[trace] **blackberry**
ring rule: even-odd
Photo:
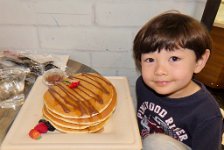
[[[54,131],[55,129],[48,120],[45,124],[47,125],[49,131]]]
[[[44,123],[48,122],[44,119],[41,119],[37,122],[39,123],[43,122]]]

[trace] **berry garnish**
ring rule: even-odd
[[[40,119],[38,122],[38,123],[43,122],[48,122],[44,119]]]
[[[48,131],[48,127],[47,126],[44,122],[41,122],[37,124],[34,128],[35,129],[41,133],[46,133]]]
[[[55,129],[51,124],[50,122],[44,119],[40,119],[39,122],[39,123],[42,122],[47,126],[49,132],[50,131],[54,131]]]
[[[35,129],[31,129],[29,133],[29,135],[32,139],[36,139],[37,140],[41,138],[41,133]]]
[[[55,129],[50,123],[50,122],[44,119],[40,119],[38,122],[38,123],[34,128],[30,130],[29,135],[31,138],[35,139],[39,139],[41,138],[41,134],[43,133],[47,133],[49,131],[54,131]]]
[[[71,88],[72,89],[77,87],[80,83],[79,81],[75,82],[70,83],[69,88]]]
[[[45,124],[47,125],[48,129],[48,131],[55,131],[55,129],[48,120]]]
[[[78,81],[69,82],[71,81],[65,80],[64,79],[65,84],[70,88],[73,89],[77,87],[78,85],[79,87],[80,81],[76,80]]]

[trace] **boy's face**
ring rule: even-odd
[[[196,57],[194,51],[188,49],[180,48],[172,51],[168,51],[164,49],[159,52],[158,51],[151,53],[142,54],[141,57],[142,76],[145,83],[159,94],[165,95],[171,98],[178,98],[188,96],[196,92],[200,87],[192,81],[193,73],[197,73],[201,71],[204,66],[202,62],[203,58],[202,60],[196,61]]]

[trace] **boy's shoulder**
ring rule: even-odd
[[[142,76],[139,76],[136,81],[136,88],[143,86],[145,86]]]
[[[147,86],[145,84],[142,76],[139,76],[136,81],[136,86]]]
[[[137,83],[143,81],[143,80],[142,76],[139,76],[136,81]]]
[[[218,104],[216,99],[206,87],[204,84],[199,81],[195,80],[194,80],[201,88],[197,93],[192,95],[194,97],[192,97],[195,101],[195,107],[198,109],[198,113],[200,113],[202,117],[211,116],[217,116],[221,115],[219,104]]]

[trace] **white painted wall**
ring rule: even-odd
[[[132,43],[135,35],[142,25],[152,17],[162,12],[172,9],[178,10],[183,13],[193,16],[199,20],[201,18],[205,4],[205,0],[0,0],[0,50],[10,49],[13,50],[28,50],[40,53],[48,53],[67,54],[71,56],[69,57],[92,67],[100,73],[104,75],[121,76],[127,76],[129,80],[133,95],[134,97],[134,85],[138,74],[135,69],[134,62],[132,58]]]
[[[224,28],[224,0],[222,0],[218,11],[215,19],[214,26],[220,27]]]

